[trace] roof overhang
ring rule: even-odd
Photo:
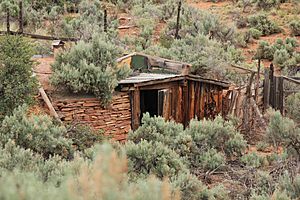
[[[211,84],[225,88],[223,89],[229,88],[230,84],[231,83],[223,81],[207,78],[206,78],[196,75],[187,75],[167,74],[154,74],[142,73],[138,75],[130,77],[126,79],[120,81],[119,84],[121,86],[140,87],[159,84],[164,84],[170,82],[170,83],[175,81],[188,80]]]

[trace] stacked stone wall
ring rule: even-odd
[[[130,98],[127,93],[119,93],[114,96],[110,104],[105,109],[101,104],[99,100],[95,98],[80,98],[57,100],[52,103],[54,107],[63,122],[69,123],[73,121],[80,122],[89,125],[97,130],[104,129],[105,134],[110,136],[118,141],[122,141],[126,140],[127,135],[131,127],[131,115]]]

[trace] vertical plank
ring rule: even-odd
[[[173,105],[172,111],[172,115],[171,113],[172,119],[174,119],[177,123],[178,118],[178,114],[177,114],[178,112],[176,108],[177,108],[178,95],[178,91],[177,89],[173,89],[172,92],[173,92],[172,95],[172,107]]]
[[[270,71],[269,75],[270,79],[270,98],[269,96],[270,101],[270,105],[274,108],[274,98],[275,94],[273,93],[275,93],[274,86],[274,79],[275,81],[274,76],[274,68],[272,63],[270,66]]]
[[[257,104],[258,102],[258,93],[259,89],[260,75],[261,64],[261,60],[259,58],[258,63],[258,68],[256,78],[255,93],[255,100]]]
[[[194,115],[197,116],[198,120],[200,117],[200,82],[195,82],[195,102]]]
[[[177,101],[176,108],[178,117],[177,119],[178,121],[176,122],[183,123],[184,123],[183,118],[184,120],[183,107],[183,97],[182,86],[179,85],[178,88],[178,96],[176,97]]]
[[[281,112],[283,115],[284,113],[283,114],[284,110],[284,94],[283,89],[284,91],[283,77],[277,77],[279,78],[278,83],[279,96],[278,101],[278,108]]]
[[[189,109],[188,102],[189,104],[188,98],[189,100],[188,95],[188,85],[189,83],[186,79],[183,87],[183,123],[185,127],[187,126],[189,121],[188,122],[189,113]]]
[[[274,77],[274,83],[273,81],[274,87],[273,100],[274,102],[273,101],[273,106],[277,111],[278,107],[278,99],[279,95],[278,88],[278,77]]]
[[[167,120],[169,120],[170,114],[169,112],[170,108],[169,110],[170,104],[170,91],[169,89],[164,91],[163,107],[163,111],[162,116]]]
[[[270,90],[270,74],[269,76],[270,70],[267,68],[265,68],[264,75],[264,83],[263,94],[264,110],[268,110],[267,109],[269,106]]]
[[[132,118],[133,118],[132,120],[133,124],[132,125],[132,129],[135,130],[139,127],[140,123],[140,117],[141,113],[140,106],[140,92],[139,88],[136,88],[133,92],[133,107]]]
[[[189,106],[189,117],[188,121],[189,120],[193,119],[195,114],[194,110],[195,104],[195,86],[194,81],[190,81],[189,88],[189,103],[190,101]]]
[[[200,119],[203,119],[204,118],[204,114],[205,98],[205,90],[206,84],[202,83],[201,86],[200,101]]]
[[[218,114],[222,114],[222,90],[219,86],[218,89],[218,99],[217,110]]]

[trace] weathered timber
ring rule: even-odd
[[[264,87],[263,91],[264,93],[263,98],[264,104],[263,102],[264,107],[264,111],[265,109],[266,111],[269,106],[270,90],[270,74],[269,76],[270,71],[267,67],[264,72]]]
[[[6,34],[13,35],[20,35],[26,37],[28,37],[34,39],[49,40],[53,41],[51,40],[56,40],[67,41],[76,42],[80,40],[79,38],[72,38],[62,37],[50,36],[40,35],[28,33],[23,33],[12,31],[6,32],[8,31],[0,31],[0,36],[3,35],[8,35]]]
[[[38,89],[40,90],[39,91],[40,93],[42,98],[46,104],[50,112],[50,115],[57,119],[59,122],[60,120],[59,116],[56,112],[53,106],[46,93],[44,89],[42,87]]]

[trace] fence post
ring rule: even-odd
[[[272,63],[271,62],[270,69],[270,75],[269,73],[270,79],[270,94],[269,101],[270,105],[274,108],[275,104],[274,105],[275,101],[275,98],[274,100],[275,95],[274,84],[274,67]]]
[[[274,81],[273,85],[274,83],[274,87],[273,91],[274,89],[273,95],[274,93],[273,99],[274,97],[274,103],[273,108],[277,110],[278,110],[279,100],[279,96],[278,83],[279,77],[274,77]]]
[[[104,13],[104,32],[107,32],[107,26],[108,28],[107,19],[107,11],[105,8]]]
[[[284,91],[283,93],[284,89],[284,80],[282,76],[280,76],[278,81],[278,86],[279,94],[278,101],[279,105],[278,103],[278,109],[282,112],[280,113],[284,114]]]
[[[261,60],[259,58],[258,63],[258,67],[256,80],[255,93],[255,98],[254,98],[257,104],[258,102],[258,93],[259,89],[260,75],[261,64]]]
[[[270,90],[270,70],[269,68],[265,68],[264,75],[264,86],[263,90],[264,96],[263,95],[264,106],[264,110],[266,110],[269,106]]]
[[[19,33],[21,33],[22,35],[23,31],[23,0],[19,0]]]
[[[179,39],[179,33],[180,19],[181,6],[182,4],[181,0],[179,0],[178,8],[177,19],[176,27],[175,38],[178,39]]]
[[[10,11],[8,7],[6,10],[6,22],[7,34],[10,34]]]

